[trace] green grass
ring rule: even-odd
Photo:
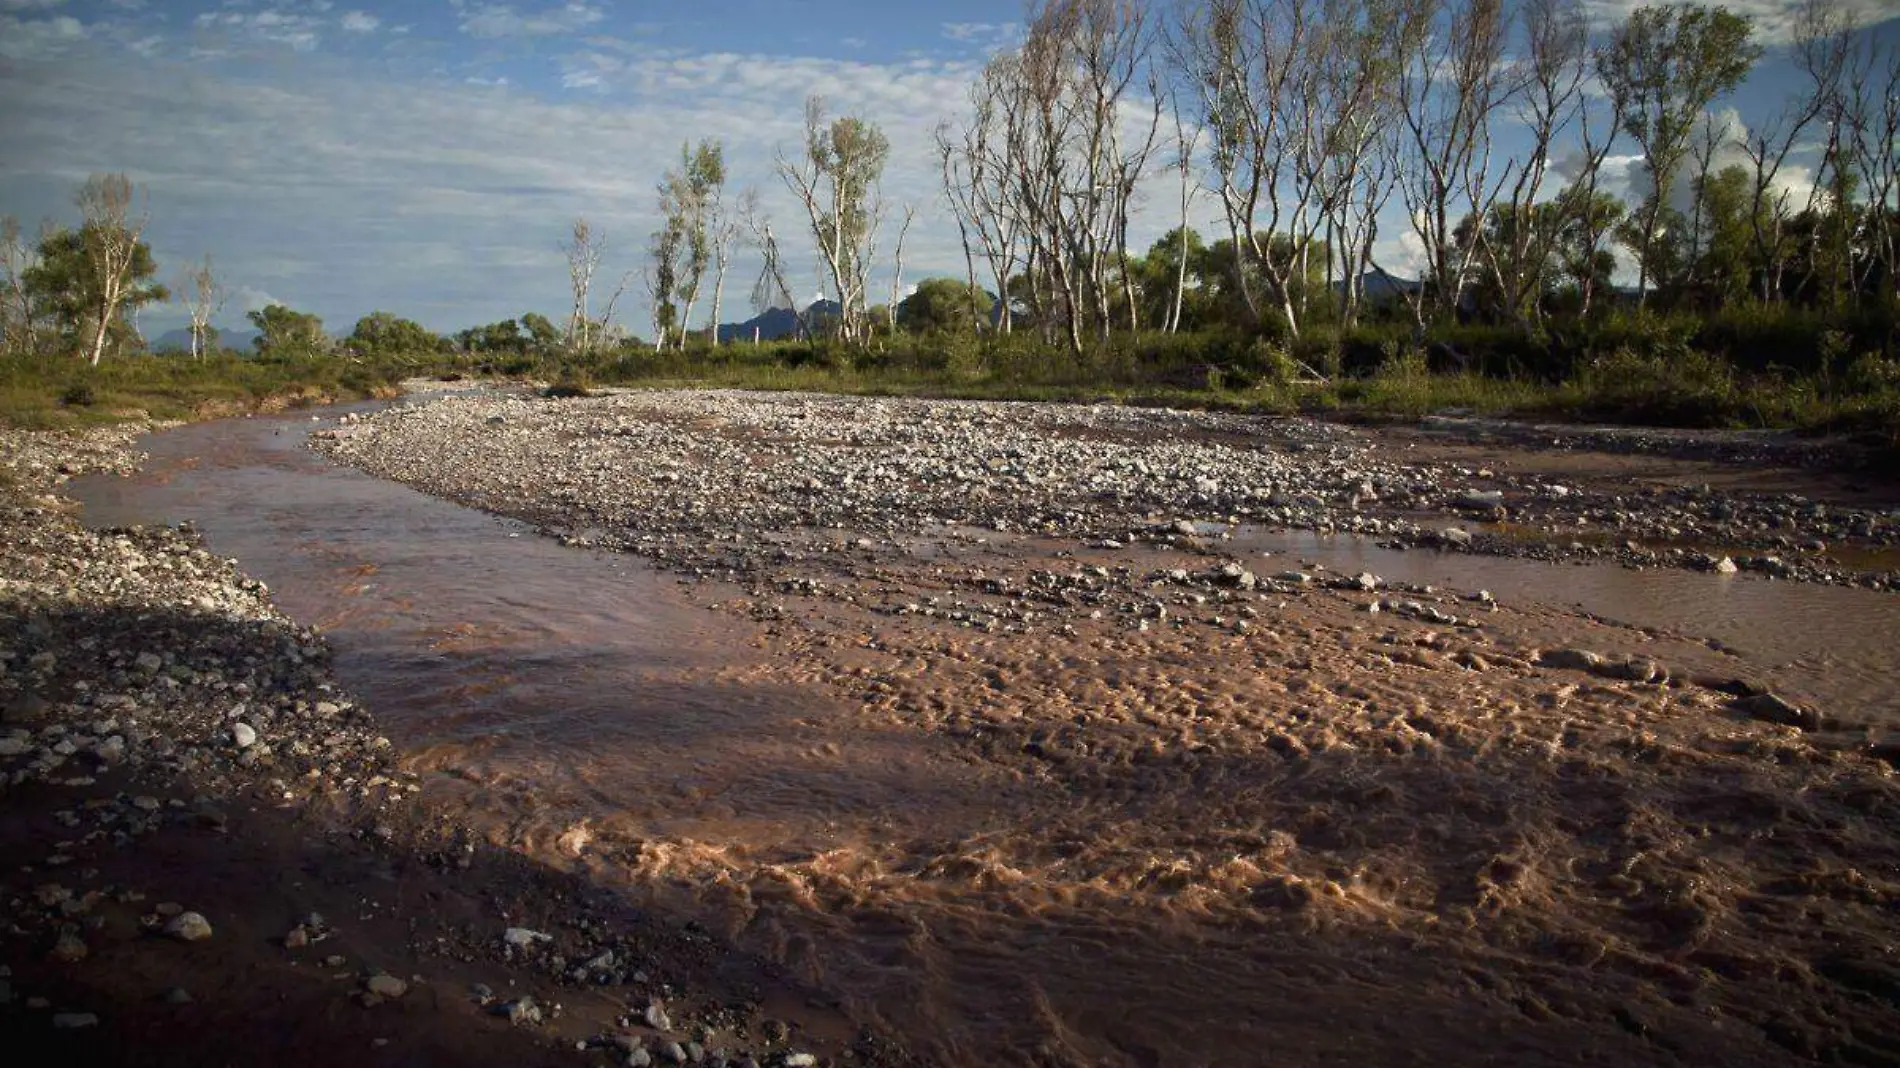
[[[1900,364],[1890,355],[1844,343],[1814,371],[1740,370],[1732,357],[1693,347],[1676,332],[1618,335],[1614,349],[1565,356],[1566,374],[1530,374],[1521,336],[1510,359],[1485,358],[1462,373],[1432,373],[1426,357],[1389,327],[1365,329],[1351,360],[1339,350],[1287,349],[1228,333],[1117,338],[1082,358],[1041,345],[1035,338],[901,337],[856,350],[820,341],[696,347],[684,353],[627,347],[579,361],[542,357],[483,358],[428,355],[367,361],[341,356],[267,358],[226,352],[199,361],[180,355],[118,357],[93,369],[69,357],[0,358],[0,422],[27,427],[71,427],[135,417],[196,418],[389,394],[403,377],[450,372],[555,381],[557,393],[584,390],[590,385],[826,392],[844,394],[1165,406],[1274,414],[1301,412],[1346,419],[1409,420],[1447,410],[1507,418],[1720,428],[1762,427],[1851,434],[1900,458]],[[1311,381],[1295,358],[1308,366],[1346,366],[1324,381]],[[1460,334],[1458,348],[1471,353],[1493,329]]]
[[[269,359],[222,353],[197,360],[181,355],[112,357],[95,368],[69,356],[43,355],[0,359],[0,423],[34,429],[57,429],[115,422],[131,418],[186,419],[387,395],[412,368],[395,362],[372,366],[338,357]]]

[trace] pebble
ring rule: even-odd
[[[52,1026],[59,1030],[74,1030],[95,1027],[100,1023],[100,1019],[96,1014],[88,1012],[56,1013],[52,1018]]]
[[[48,955],[48,959],[61,963],[76,963],[86,958],[90,954],[87,945],[80,936],[70,931],[62,931]]]
[[[400,978],[384,973],[379,973],[367,979],[366,986],[368,991],[386,999],[398,999],[405,995],[408,989],[408,984]]]
[[[257,731],[247,723],[237,722],[232,724],[231,731],[234,743],[238,749],[247,749],[257,742]]]
[[[210,939],[213,935],[212,925],[200,913],[187,911],[174,916],[166,925],[164,929],[165,933],[175,939],[186,942],[196,942]]]
[[[538,942],[547,942],[552,940],[551,935],[520,927],[510,927],[504,932],[503,940],[506,945],[519,948],[524,948],[532,946]]]

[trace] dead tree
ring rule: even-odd
[[[1495,116],[1519,94],[1523,72],[1503,60],[1510,22],[1501,0],[1405,0],[1401,60],[1395,72],[1403,134],[1398,167],[1400,194],[1425,256],[1425,275],[1414,299],[1415,318],[1420,326],[1459,307],[1485,246],[1485,220],[1518,167],[1514,162],[1494,167],[1492,136]],[[1476,221],[1468,229],[1458,227],[1462,216]]]
[[[186,268],[182,273],[176,292],[185,305],[189,317],[190,349],[193,359],[200,359],[207,353],[211,321],[223,307],[228,295],[226,289],[217,279],[213,270],[212,258],[208,252],[200,265]]]
[[[561,248],[566,256],[571,284],[572,306],[565,340],[570,351],[578,355],[585,355],[591,350],[592,322],[589,316],[589,294],[594,276],[599,267],[605,248],[605,235],[594,229],[584,217],[577,217],[572,225],[570,242]]]
[[[914,206],[906,203],[903,208],[903,220],[899,228],[894,249],[894,263],[890,299],[887,304],[887,315],[889,331],[894,337],[897,327],[897,306],[899,302],[902,282],[904,241],[916,215]]]

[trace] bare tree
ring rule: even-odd
[[[980,332],[984,325],[979,300],[975,260],[976,253],[972,243],[972,227],[980,224],[976,217],[973,194],[964,177],[968,163],[959,156],[958,144],[953,125],[946,119],[938,125],[933,133],[945,198],[958,229],[960,244],[965,262],[967,288],[972,318]]]
[[[1402,61],[1397,67],[1398,114],[1404,129],[1399,167],[1401,196],[1423,251],[1426,275],[1416,293],[1414,310],[1420,326],[1459,307],[1483,250],[1485,220],[1517,165],[1496,166],[1493,151],[1494,118],[1517,94],[1522,82],[1521,71],[1503,60],[1511,23],[1501,0],[1404,0]],[[1479,220],[1479,225],[1459,228],[1460,216]]]
[[[25,283],[25,274],[38,262],[37,251],[24,241],[19,220],[10,214],[0,218],[0,285],[4,290],[0,295],[0,352],[26,353],[31,350],[33,342],[33,308]]]
[[[572,305],[566,333],[566,343],[571,352],[584,356],[591,349],[592,321],[589,316],[589,295],[593,280],[605,251],[605,235],[594,229],[584,217],[577,217],[572,224],[570,242],[562,247],[567,259],[571,285]]]
[[[1004,55],[989,63],[971,88],[972,118],[953,138],[947,126],[939,129],[939,145],[946,189],[966,238],[973,232],[999,298],[997,330],[1007,335],[1014,328],[1009,289],[1024,259],[1022,215],[1017,197],[1016,161],[1009,156],[1010,133],[1018,119],[1018,99],[1011,95],[1013,56]],[[966,244],[966,266],[971,287],[972,314],[981,322],[974,263]]]
[[[741,199],[738,215],[749,244],[761,254],[761,271],[752,288],[751,302],[754,313],[761,314],[779,305],[779,301],[794,316],[798,337],[810,337],[810,332],[805,313],[790,290],[785,277],[782,256],[769,219],[763,212],[756,189],[747,189]]]
[[[1843,93],[1831,126],[1844,144],[1838,155],[1853,170],[1865,207],[1866,225],[1864,277],[1857,280],[1857,288],[1865,292],[1876,273],[1886,280],[1881,300],[1900,307],[1900,51],[1888,49],[1872,34],[1864,34],[1850,55]]]
[[[739,221],[732,217],[725,204],[722,184],[715,188],[706,210],[706,222],[714,268],[714,282],[710,308],[711,318],[709,333],[711,343],[716,346],[720,343],[719,332],[721,322],[723,290],[739,228]]]
[[[1496,209],[1509,217],[1482,249],[1505,309],[1523,326],[1527,318],[1541,321],[1543,305],[1538,299],[1561,232],[1551,212],[1538,206],[1551,165],[1553,146],[1581,120],[1587,101],[1582,88],[1589,69],[1588,32],[1584,14],[1578,0],[1528,0],[1521,9],[1525,43],[1517,114],[1530,139],[1528,158],[1516,171]]]
[[[188,267],[182,271],[175,291],[180,301],[185,304],[189,317],[190,349],[193,359],[202,358],[207,351],[211,320],[221,311],[228,297],[226,289],[218,280],[214,272],[211,255],[207,252],[201,264]]]
[[[897,306],[900,301],[903,269],[903,251],[905,239],[917,213],[914,206],[907,203],[903,207],[903,220],[899,228],[894,250],[894,263],[890,299],[887,304],[887,314],[889,331],[894,335],[897,328]]]
[[[128,287],[148,217],[142,212],[134,219],[132,209],[138,190],[123,173],[92,175],[74,197],[84,220],[82,235],[96,286],[93,333],[89,348],[89,363],[96,367],[103,355],[112,321],[116,317]]]
[[[1157,139],[1163,98],[1149,55],[1154,34],[1145,7],[1130,0],[1044,0],[1034,8],[1022,47],[992,58],[977,86],[977,114],[966,135],[975,215],[997,217],[996,225],[978,228],[994,265],[1016,259],[1011,238],[1020,234],[1031,306],[1048,339],[1060,325],[1073,352],[1082,352],[1084,334],[1107,336],[1115,301],[1127,302],[1131,327],[1139,324],[1125,236],[1137,186]],[[1006,302],[1013,271],[996,271]]]
[[[1172,39],[1172,60],[1198,97],[1197,110],[1209,137],[1210,184],[1221,202],[1233,255],[1233,278],[1249,322],[1259,325],[1269,304],[1296,337],[1305,323],[1316,249],[1331,217],[1351,183],[1367,177],[1361,166],[1374,131],[1381,94],[1371,80],[1347,78],[1340,57],[1358,54],[1360,42],[1376,38],[1375,23],[1389,15],[1379,3],[1323,0],[1211,0],[1185,8]]]
[[[1791,96],[1778,115],[1758,125],[1740,144],[1751,165],[1750,217],[1753,254],[1759,273],[1760,294],[1765,301],[1779,298],[1788,240],[1784,224],[1789,216],[1789,190],[1778,186],[1782,170],[1808,130],[1818,121],[1831,121],[1840,114],[1850,46],[1855,27],[1851,16],[1825,0],[1808,0],[1795,17],[1791,53],[1807,81],[1805,92]],[[1838,125],[1830,128],[1830,136],[1839,134]]]
[[[875,251],[875,241],[883,210],[879,190],[890,143],[876,126],[854,115],[826,121],[822,99],[815,95],[807,100],[804,154],[796,161],[779,154],[778,174],[805,207],[816,244],[836,292],[840,308],[840,335],[847,341],[859,340],[863,331],[866,273]]]
[[[1185,297],[1189,252],[1189,218],[1194,195],[1198,185],[1194,180],[1194,165],[1200,134],[1198,125],[1191,130],[1182,116],[1180,95],[1171,95],[1170,100],[1175,133],[1172,166],[1179,176],[1177,243],[1175,269],[1172,294],[1164,327],[1165,333],[1174,334],[1179,330]]]

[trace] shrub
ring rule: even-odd
[[[91,383],[83,381],[74,381],[66,386],[59,395],[59,400],[62,405],[69,407],[89,407],[97,403],[96,391]]]

